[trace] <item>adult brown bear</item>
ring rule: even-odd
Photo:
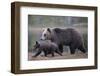
[[[44,40],[51,40],[51,41],[56,43],[57,44],[58,44],[60,51],[61,52],[63,52],[63,45],[69,46],[70,48],[71,55],[72,54],[74,54],[76,49],[78,49],[84,53],[86,52],[85,48],[84,47],[83,39],[80,33],[74,29],[73,28],[69,28],[65,29],[57,28],[49,29],[51,28],[46,28],[42,33],[41,39]]]

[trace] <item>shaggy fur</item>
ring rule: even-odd
[[[63,50],[63,45],[69,46],[70,47],[70,51],[72,55],[73,54],[75,53],[75,49],[78,49],[84,53],[86,52],[85,47],[84,49],[83,39],[80,33],[74,29],[72,28],[64,29],[56,28],[52,29],[48,28],[45,30],[46,31],[42,33],[42,35],[41,39],[44,40],[50,40],[58,45],[59,49],[62,54]]]
[[[37,50],[37,53],[33,56],[36,57],[42,53],[40,52],[44,52],[44,55],[47,56],[47,54],[52,54],[52,56],[54,56],[54,52],[55,52],[62,56],[62,55],[58,48],[57,44],[54,44],[56,43],[49,41],[51,40],[44,40],[40,41],[36,41],[36,44],[34,46],[34,50]]]

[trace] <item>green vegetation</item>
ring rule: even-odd
[[[55,27],[53,26],[58,27],[63,27],[68,26],[66,27],[70,26],[73,26],[74,24],[87,23],[88,22],[87,18],[88,19],[87,17],[78,17],[64,16],[47,16],[43,15],[45,16],[41,15],[29,15],[28,18],[28,25],[35,27],[43,27],[41,28],[46,27]],[[82,26],[82,25],[81,24],[81,26]]]

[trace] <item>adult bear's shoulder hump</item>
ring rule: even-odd
[[[71,32],[72,31],[77,31],[73,28],[67,28],[63,29],[59,28],[54,28],[53,30],[57,33],[59,33],[63,31],[67,31]]]
[[[58,28],[54,28],[54,30],[53,28],[54,32],[58,33],[61,32],[62,29]]]

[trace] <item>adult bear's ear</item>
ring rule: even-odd
[[[49,28],[47,28],[47,32],[48,30],[51,34],[51,29]]]

